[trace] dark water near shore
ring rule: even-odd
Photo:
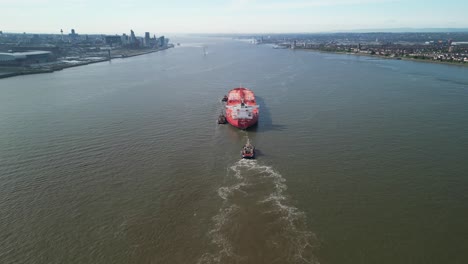
[[[147,55],[69,69],[49,74],[14,77],[0,81],[0,263],[467,263],[468,257],[468,68],[363,57],[275,49],[225,39],[203,38],[182,38],[180,47]],[[257,93],[261,114],[258,126],[245,132],[216,124],[222,95],[240,84]],[[239,150],[248,137],[260,150],[256,161],[239,160]],[[207,56],[203,55],[203,45],[207,46]]]

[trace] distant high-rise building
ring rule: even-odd
[[[157,46],[160,47],[164,47],[165,45],[165,38],[166,37],[162,36],[158,38]]]
[[[133,30],[130,30],[130,38],[129,43],[131,44],[135,44],[137,41]]]
[[[69,35],[72,42],[75,41],[76,41],[76,40],[78,36],[78,33],[77,35],[74,29],[71,29],[71,33]]]
[[[149,32],[145,32],[144,45],[145,47],[149,47],[150,45],[150,34]]]

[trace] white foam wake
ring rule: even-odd
[[[255,160],[240,160],[230,167],[226,176],[226,185],[218,188],[218,195],[224,202],[217,215],[213,217],[214,227],[209,233],[213,247],[212,252],[207,252],[199,259],[198,263],[262,263],[269,263],[268,261],[279,263],[317,263],[312,251],[317,241],[313,233],[307,230],[305,214],[293,206],[289,198],[285,193],[287,189],[284,177],[270,166],[260,164]]]

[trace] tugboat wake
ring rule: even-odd
[[[229,167],[226,176],[226,186],[218,188],[218,194],[224,201],[217,215],[213,217],[214,227],[209,233],[212,243],[212,252],[204,253],[197,263],[318,263],[313,254],[313,248],[318,244],[314,234],[307,230],[305,214],[291,204],[289,197],[285,193],[287,188],[284,177],[269,166],[260,164],[255,160],[242,159]]]

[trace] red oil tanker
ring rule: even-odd
[[[226,115],[226,120],[232,125],[241,129],[245,129],[254,125],[258,122],[259,112],[259,108],[256,102],[254,93],[250,90],[246,88],[236,88],[229,91],[227,96],[226,107],[225,111]]]

